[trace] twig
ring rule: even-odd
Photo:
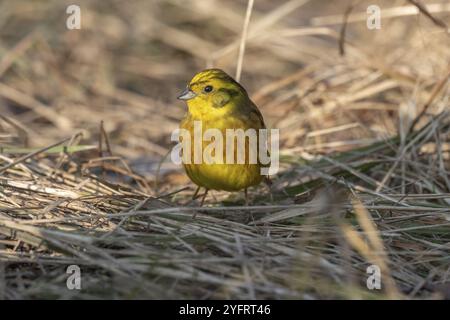
[[[410,126],[409,133],[413,132],[415,128],[415,127],[421,119],[426,113],[429,108],[436,97],[439,93],[444,87],[446,83],[450,78],[450,68],[447,73],[440,81],[436,83],[430,95],[430,96],[419,114],[413,121]]]
[[[240,81],[242,69],[244,55],[245,51],[245,47],[248,33],[248,28],[250,21],[250,19],[254,2],[254,0],[249,0],[246,13],[243,30],[240,45],[238,59],[236,73],[236,81]]]
[[[60,141],[47,147],[43,148],[31,153],[24,156],[11,163],[0,168],[0,174],[7,170],[8,169],[15,166],[16,165],[25,161],[30,158],[31,158],[52,148],[59,145],[64,143],[70,140],[72,138],[67,138],[65,139]]]
[[[345,41],[346,31],[348,23],[348,18],[353,9],[354,9],[355,5],[353,2],[352,4],[348,6],[343,16],[343,22],[342,27],[340,31],[339,44],[339,54],[342,56],[346,55],[345,54]]]
[[[436,25],[444,29],[447,33],[449,32],[449,28],[446,23],[442,20],[433,16],[428,10],[425,5],[423,5],[420,1],[416,0],[408,0],[408,2],[409,2],[418,8],[419,11],[427,17]]]

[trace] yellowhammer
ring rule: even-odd
[[[200,122],[203,132],[209,129],[218,129],[222,134],[224,140],[222,145],[227,146],[227,129],[253,129],[257,130],[265,128],[263,117],[256,106],[250,99],[245,89],[231,77],[223,71],[218,69],[209,69],[196,74],[192,79],[185,90],[178,98],[187,102],[188,111],[185,117],[181,122],[180,128],[189,131],[191,139],[194,135],[194,124]],[[249,146],[249,140],[245,140],[245,162],[226,163],[226,148],[223,148],[223,162],[213,163],[194,163],[194,140],[191,144],[191,161],[183,162],[184,167],[188,176],[198,187],[194,195],[194,200],[202,186],[206,189],[202,201],[202,205],[209,189],[231,191],[245,190],[246,205],[248,203],[247,188],[259,184],[264,178],[260,169],[265,166],[257,158],[256,162],[249,161],[249,150],[259,149],[259,136],[258,143]],[[209,143],[204,140],[199,143],[205,148]],[[236,160],[236,150],[232,156]]]

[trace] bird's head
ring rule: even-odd
[[[222,114],[231,111],[239,105],[241,101],[248,99],[248,95],[243,87],[231,77],[223,71],[219,69],[207,69],[196,74],[192,79],[186,88],[178,98],[187,102],[191,114]]]

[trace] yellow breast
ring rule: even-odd
[[[260,183],[263,177],[260,171],[260,163],[249,163],[249,148],[248,141],[246,141],[244,163],[226,163],[226,150],[227,140],[226,129],[241,129],[246,130],[250,127],[248,122],[236,117],[223,119],[218,117],[205,121],[201,121],[203,133],[209,128],[219,129],[223,137],[223,162],[219,163],[207,164],[202,157],[202,163],[198,164],[194,164],[194,143],[200,143],[203,151],[212,142],[208,141],[194,141],[194,119],[188,115],[182,122],[180,128],[189,130],[191,139],[191,155],[190,164],[183,164],[187,174],[192,181],[199,186],[209,189],[231,191],[237,191]],[[237,145],[235,145],[233,158],[237,160]]]

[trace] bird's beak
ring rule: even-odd
[[[192,90],[190,90],[188,86],[177,98],[177,99],[182,100],[189,100],[197,96],[196,95]]]

